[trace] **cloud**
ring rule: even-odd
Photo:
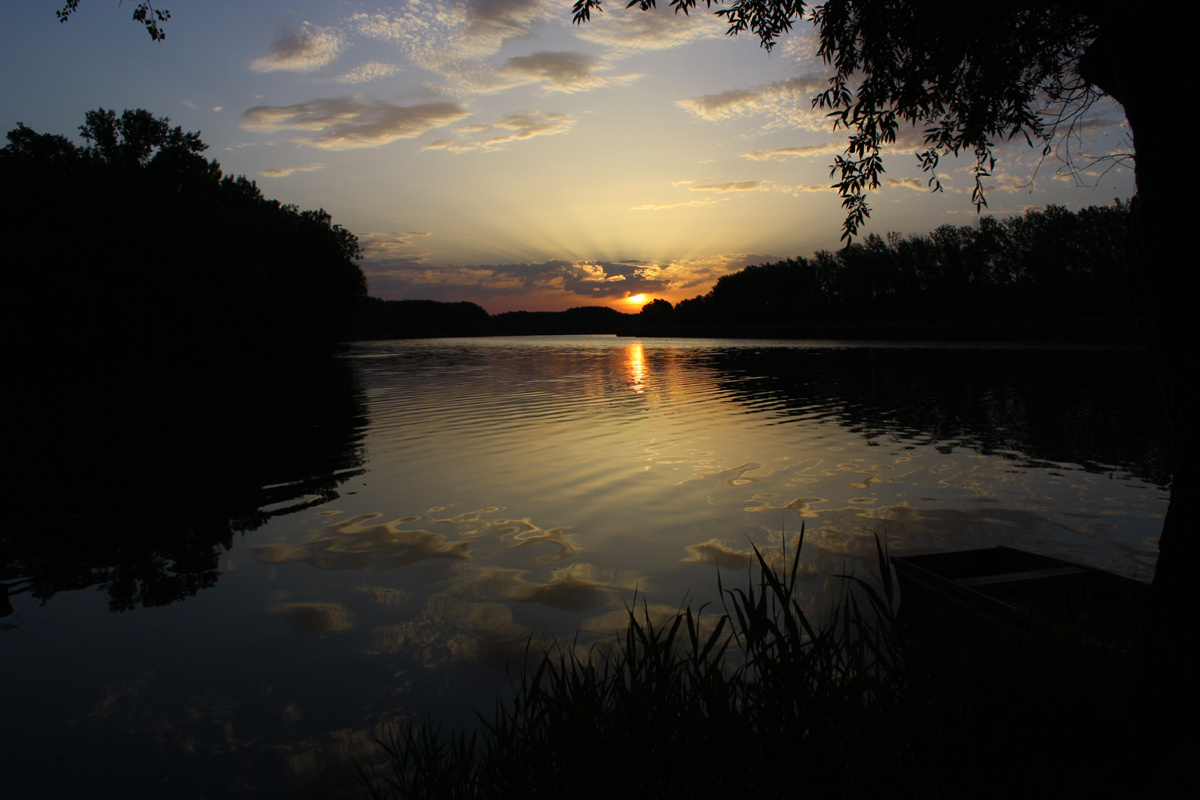
[[[388,77],[398,74],[402,71],[398,65],[373,61],[365,63],[334,79],[338,83],[354,84],[367,82],[381,78]]]
[[[636,9],[618,10],[593,16],[591,21],[574,29],[575,34],[579,39],[611,48],[619,56],[636,53],[671,49],[704,39],[715,39],[725,36],[727,25],[711,14],[679,15],[667,8],[645,11]]]
[[[493,66],[485,60],[497,53],[506,40],[529,36],[535,22],[562,19],[563,7],[553,0],[470,0],[449,5],[411,0],[400,11],[393,13],[358,13],[351,18],[351,23],[359,33],[369,38],[392,42],[419,67],[449,80],[462,90],[471,92],[494,91],[507,86]]]
[[[298,28],[282,33],[273,44],[268,54],[251,62],[250,69],[260,72],[288,71],[293,72],[310,72],[328,65],[339,55],[344,45],[343,37],[333,29],[315,26],[305,22]]]
[[[888,187],[905,188],[923,192],[929,188],[926,182],[913,178],[904,178],[900,179],[885,179],[881,181],[881,186]]]
[[[808,193],[826,193],[831,191],[832,187],[827,184],[800,184],[787,187],[780,187],[780,190],[796,196]]]
[[[373,295],[396,299],[466,300],[483,303],[511,298],[527,302],[531,296],[561,297],[560,305],[611,301],[638,294],[660,295],[697,289],[705,290],[720,277],[749,265],[779,260],[776,256],[739,253],[714,255],[706,258],[654,262],[632,259],[617,261],[585,260],[550,260],[542,262],[460,266],[436,265],[421,262],[380,259],[369,253],[362,263]]]
[[[298,172],[313,172],[321,170],[328,166],[326,163],[315,163],[306,165],[276,169],[263,170],[259,173],[264,177],[277,178],[286,177]]]
[[[831,188],[824,184],[803,184],[793,185],[783,184],[773,181],[739,181],[726,183],[695,186],[690,186],[689,191],[701,191],[721,193],[730,193],[760,191],[768,191],[779,192],[796,196],[813,192],[826,192]],[[901,181],[883,181],[886,185],[905,185],[912,179],[905,179]]]
[[[684,207],[709,206],[723,202],[726,198],[714,199],[716,198],[704,198],[702,199],[665,204],[654,204],[650,203],[637,206],[630,207],[630,210],[641,211],[647,210],[651,211],[666,210]]]
[[[759,181],[755,180],[737,181],[713,184],[697,184],[692,180],[681,180],[671,183],[675,187],[686,188],[690,191],[729,195],[741,193],[761,191],[776,192],[797,196],[812,192],[827,192],[830,186],[805,184],[793,185],[783,184],[773,181]],[[655,211],[687,207],[712,205],[730,198],[722,197],[718,199],[708,198],[664,204],[656,204],[652,203],[634,206],[629,210],[644,210]]]
[[[843,152],[846,146],[844,142],[831,142],[827,143],[797,147],[789,147],[755,151],[741,154],[743,157],[758,161],[771,160],[785,160],[795,157],[808,157],[822,155],[827,155]]]
[[[491,151],[499,149],[512,142],[543,136],[565,133],[573,127],[576,120],[566,115],[536,111],[527,111],[510,114],[493,123],[464,126],[455,130],[461,137],[455,140],[439,140],[424,147],[423,150],[445,150],[457,153],[479,150]]]
[[[634,261],[624,262],[550,260],[546,262],[463,266],[438,266],[414,263],[377,265],[369,255],[362,264],[375,293],[387,296],[434,299],[481,299],[527,295],[533,292],[550,290],[596,301],[619,298],[632,294],[661,292],[669,286],[669,281],[657,277],[658,268]]]
[[[250,130],[273,133],[288,130],[316,132],[316,137],[303,140],[307,144],[324,149],[341,150],[379,146],[404,138],[413,138],[429,131],[455,122],[469,115],[465,108],[455,103],[429,103],[411,106],[396,106],[382,101],[351,97],[344,97],[311,101],[284,107],[260,106],[246,110],[242,116],[242,126]]]
[[[720,184],[713,184],[693,186],[688,187],[690,191],[700,191],[724,193],[729,192],[756,191],[767,187],[761,181],[740,181]]]
[[[704,120],[719,121],[749,116],[763,115],[769,117],[777,124],[786,124],[812,130],[823,130],[829,127],[825,110],[813,110],[811,100],[816,93],[826,87],[826,78],[822,74],[813,73],[744,89],[736,89],[677,101],[678,105]]]
[[[364,259],[368,259],[376,271],[383,273],[390,270],[423,263],[430,252],[414,252],[409,249],[416,245],[415,239],[431,236],[430,232],[373,232],[358,235],[359,245],[363,252]]]
[[[548,90],[572,93],[617,85],[626,85],[636,79],[637,74],[608,78],[596,74],[609,69],[599,57],[579,52],[539,52],[526,56],[515,56],[508,59],[498,73],[500,81],[512,86],[533,83],[543,83]]]

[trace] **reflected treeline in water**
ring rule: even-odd
[[[799,418],[834,417],[868,441],[909,441],[948,449],[962,446],[982,453],[1010,458],[1019,466],[1077,465],[1090,472],[1122,471],[1159,487],[1168,487],[1171,479],[1168,432],[1157,389],[1143,353],[1136,350],[1108,349],[941,347],[720,348],[708,351],[700,363],[719,369],[721,387],[749,404],[762,405],[766,396],[778,400],[777,412]]]
[[[328,358],[257,367],[241,364],[220,369],[193,364],[174,364],[152,371],[144,364],[123,374],[110,363],[90,371],[76,364],[64,375],[45,370],[36,393],[24,393],[7,438],[6,455],[15,469],[6,480],[0,540],[0,587],[4,592],[2,612],[12,614],[8,596],[26,592],[44,602],[60,591],[98,586],[113,610],[165,605],[216,584],[220,554],[233,546],[236,533],[254,529],[273,516],[317,505],[337,497],[339,484],[362,471],[361,438],[366,408],[355,377],[344,361]]]

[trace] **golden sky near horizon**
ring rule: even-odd
[[[472,301],[491,311],[556,309],[601,304],[630,309],[632,295],[676,301],[706,292],[717,278],[740,267],[838,247],[842,213],[828,170],[843,141],[810,100],[825,84],[827,68],[815,57],[811,29],[801,24],[768,55],[751,36],[728,38],[723,24],[708,13],[685,17],[613,6],[584,26],[570,25],[571,0],[400,0],[389,2],[161,0],[172,13],[165,42],[154,43],[117,0],[86,0],[70,22],[60,25],[54,15],[62,0],[31,0],[8,10],[0,39],[0,122],[7,132],[20,121],[39,131],[74,134],[89,108],[144,108],[200,133],[227,174],[246,174],[269,196],[306,208],[324,208],[361,239],[371,294],[382,297]],[[1076,173],[1023,142],[1004,146],[988,192],[989,214],[1006,215],[1054,203],[1077,209],[1133,194],[1132,169],[1093,159],[1131,150],[1120,109],[1104,101],[1093,108],[1078,138],[1069,141]],[[887,155],[887,184],[873,196],[870,232],[924,233],[944,224],[974,224],[969,164],[945,161],[942,194],[931,194],[914,156],[921,137],[910,130]]]

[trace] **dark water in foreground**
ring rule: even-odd
[[[290,382],[277,392],[247,384],[220,403],[143,402],[135,424],[101,426],[64,400],[38,419],[52,431],[23,438],[29,485],[56,480],[47,503],[14,516],[3,532],[0,656],[5,796],[102,797],[334,796],[354,789],[352,762],[377,756],[374,740],[388,720],[431,714],[461,723],[503,691],[505,670],[532,639],[606,636],[619,627],[634,593],[662,613],[717,599],[717,567],[734,583],[749,567],[751,544],[771,549],[806,526],[804,587],[817,609],[837,590],[842,570],[870,568],[876,533],[897,553],[1009,543],[1150,580],[1169,480],[1153,387],[1138,353],[1104,350],[846,347],[760,342],[537,337],[509,339],[388,342],[356,345],[333,373]]]

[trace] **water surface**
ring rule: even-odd
[[[141,509],[137,475],[122,489],[126,510],[95,521],[75,513],[26,537],[10,532],[5,582],[12,608],[0,633],[9,786],[20,796],[330,796],[353,788],[352,760],[375,756],[374,740],[388,720],[432,715],[460,724],[504,690],[506,671],[531,643],[609,636],[635,598],[656,612],[716,601],[718,567],[727,583],[747,574],[753,545],[775,554],[804,527],[804,588],[815,609],[841,588],[840,573],[871,568],[876,534],[896,553],[1005,544],[1045,552],[1149,581],[1168,492],[1164,436],[1140,354],[1115,350],[881,346],[599,337],[530,337],[363,343],[346,354],[346,396],[321,403],[321,416],[291,418],[282,407],[308,407],[311,390],[297,388],[268,413],[289,419],[280,432],[255,440],[271,421],[250,424],[207,470],[243,474],[258,490],[251,510],[242,491],[214,537],[189,517],[208,487]],[[281,459],[287,440],[315,446]]]

